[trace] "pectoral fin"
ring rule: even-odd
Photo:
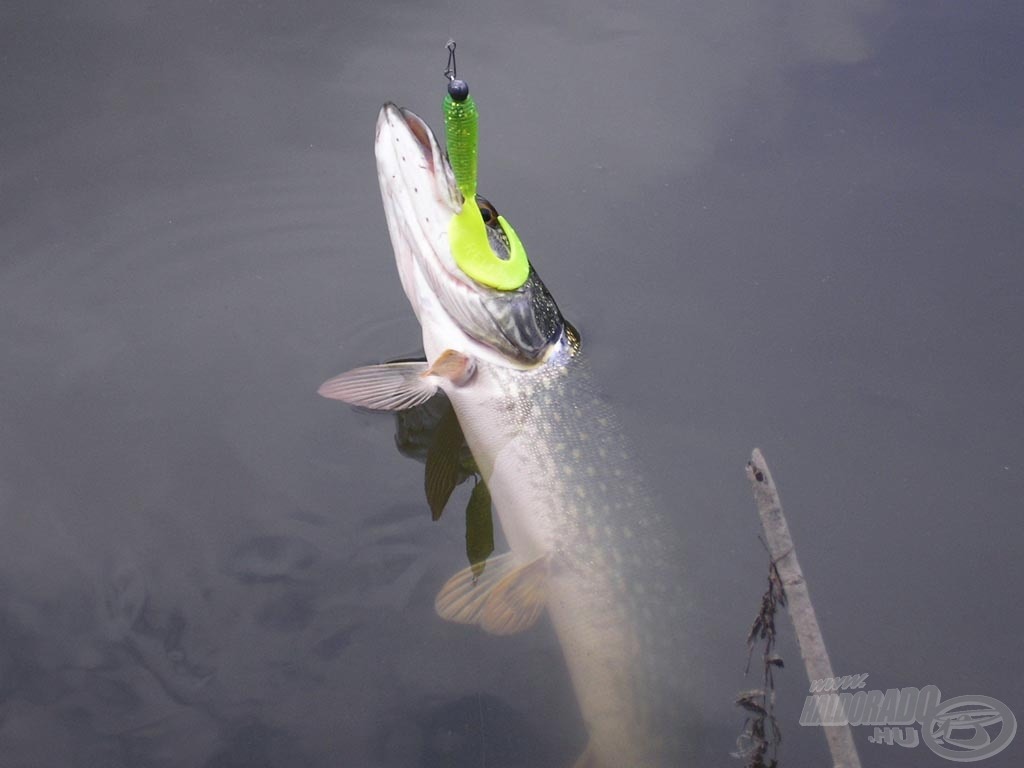
[[[426,377],[428,366],[423,362],[399,362],[356,368],[331,379],[320,386],[318,393],[323,397],[340,400],[353,405],[374,410],[391,411],[405,410],[423,403],[437,392],[437,385]]]
[[[438,389],[435,377],[445,378],[457,386],[464,386],[473,376],[477,367],[474,359],[463,354],[449,349],[441,353],[433,364],[429,366],[423,362],[398,362],[357,368],[326,381],[318,390],[319,394],[327,398],[340,400],[355,406],[382,411],[401,411],[420,405],[436,393]]]
[[[458,623],[477,624],[488,633],[501,635],[518,633],[532,626],[540,615],[546,602],[547,572],[547,557],[541,557],[524,565],[512,552],[489,560],[486,568],[479,578],[475,577],[472,567],[463,569],[447,582],[435,600],[435,608],[441,617]]]

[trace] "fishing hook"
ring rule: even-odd
[[[449,39],[445,46],[448,51],[448,60],[447,65],[444,71],[444,76],[450,81],[456,80],[456,61],[455,57],[456,43],[454,39]]]

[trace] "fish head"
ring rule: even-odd
[[[495,287],[468,275],[453,251],[452,222],[469,206],[479,210],[489,248],[498,268],[515,255],[526,260],[516,235],[484,198],[466,199],[458,186],[447,154],[427,124],[413,112],[390,103],[381,107],[376,128],[375,154],[384,209],[403,288],[423,329],[425,351],[431,359],[444,349],[455,349],[497,365],[528,369],[542,363],[556,350],[575,345],[576,335],[531,265],[521,283],[513,287]]]

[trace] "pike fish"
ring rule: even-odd
[[[324,383],[320,394],[371,409],[391,411],[412,408],[442,390],[450,400],[491,497],[510,551],[489,560],[478,578],[469,567],[449,579],[436,599],[436,611],[447,620],[477,625],[490,634],[510,634],[529,628],[546,610],[561,645],[589,739],[576,768],[678,768],[692,764],[702,730],[692,688],[700,656],[691,643],[691,623],[699,620],[665,514],[651,501],[615,415],[593,379],[576,331],[565,319],[532,266],[524,284],[513,290],[500,290],[477,282],[460,268],[450,249],[449,224],[464,206],[480,206],[490,245],[499,259],[508,254],[509,240],[492,205],[482,198],[463,199],[447,156],[427,124],[413,113],[389,103],[381,109],[376,127],[375,153],[384,208],[402,285],[421,326],[426,362],[403,362],[357,368]]]

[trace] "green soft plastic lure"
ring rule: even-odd
[[[443,104],[448,154],[457,185],[464,198],[462,210],[452,218],[449,227],[450,248],[457,265],[468,276],[477,282],[502,291],[516,290],[524,284],[529,276],[530,266],[525,250],[511,225],[500,214],[497,220],[509,243],[509,258],[499,257],[490,246],[483,216],[475,201],[477,177],[478,137],[478,112],[465,81],[454,78],[453,72]]]

